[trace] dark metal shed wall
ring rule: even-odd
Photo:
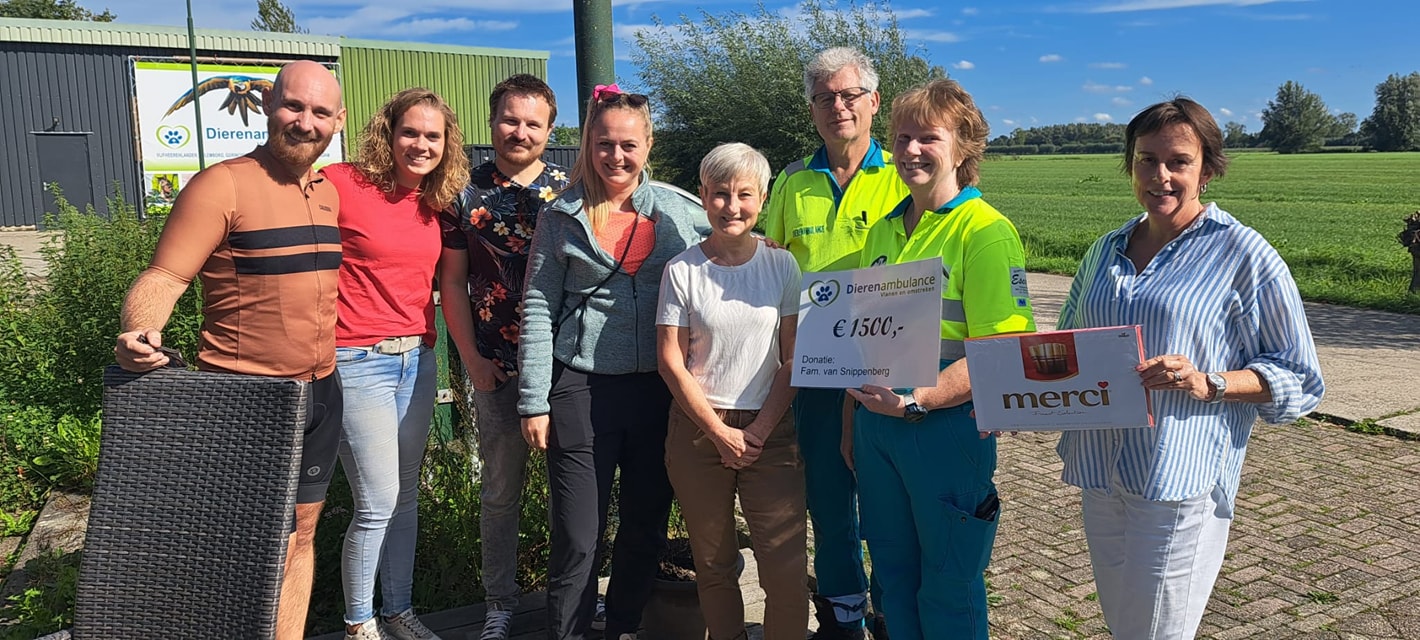
[[[113,186],[116,182],[124,200],[136,207],[142,191],[140,161],[135,141],[135,125],[129,56],[168,58],[187,55],[185,50],[15,42],[7,42],[0,49],[0,117],[6,121],[0,128],[0,226],[38,225],[43,219],[44,202],[36,149],[35,131],[90,132],[89,149],[94,175],[96,209],[107,214],[105,198],[113,196]],[[200,53],[230,59],[271,59],[273,55],[207,51]],[[319,61],[334,62],[329,57]]]

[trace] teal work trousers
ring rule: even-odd
[[[866,498],[862,504],[862,526],[877,581],[882,585],[883,609],[893,640],[986,640],[988,636],[986,591],[983,573],[989,561],[999,520],[999,503],[993,479],[997,458],[995,437],[980,439],[969,404],[931,411],[924,421],[915,424],[858,408],[854,416],[854,458],[859,490]]]
[[[854,600],[859,608],[854,619],[862,619],[862,595],[869,591],[869,580],[864,570],[862,544],[859,528],[858,484],[841,454],[842,423],[844,391],[836,389],[803,388],[798,391],[792,407],[805,471],[807,505],[814,535],[814,565],[818,594],[838,603],[840,608]],[[881,611],[878,585],[873,579],[872,599],[875,610]],[[840,614],[840,622],[845,615],[853,615],[845,611]]]

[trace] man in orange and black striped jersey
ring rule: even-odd
[[[268,135],[264,143],[245,156],[224,161],[197,174],[180,193],[164,229],[149,267],[136,279],[125,298],[115,353],[120,365],[131,371],[147,371],[166,365],[170,358],[160,351],[163,329],[176,303],[194,277],[201,277],[205,309],[197,367],[206,371],[294,378],[311,382],[312,405],[304,438],[294,531],[288,546],[278,617],[277,640],[302,638],[313,573],[315,528],[337,455],[342,401],[338,376],[334,376],[337,274],[341,261],[337,192],[312,167],[344,124],[346,115],[338,82],[329,70],[315,62],[299,61],[282,68],[272,90],[262,94]]]

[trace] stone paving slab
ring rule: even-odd
[[[1402,433],[1412,438],[1420,439],[1420,412],[1416,412],[1379,421],[1379,425],[1387,429]]]
[[[21,231],[0,231],[0,245],[6,245],[14,248],[19,257],[24,268],[27,272],[37,277],[44,277],[47,273],[47,266],[42,257],[41,250],[48,241],[57,234],[53,232],[48,232],[29,230]]]
[[[1220,640],[1242,638],[1420,638],[1420,497],[1420,443],[1379,435],[1359,434],[1306,420],[1295,425],[1261,425],[1255,430],[1244,472],[1226,560],[1198,637]],[[1079,491],[1059,482],[1059,461],[1053,449],[1058,434],[1027,434],[1002,439],[998,480],[1005,505],[992,565],[988,570],[993,594],[992,637],[1004,640],[1110,638],[1097,602],[1081,523]]]

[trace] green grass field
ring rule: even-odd
[[[1203,200],[1213,202],[1265,236],[1288,262],[1305,300],[1420,314],[1420,295],[1407,295],[1412,259],[1395,237],[1403,229],[1403,218],[1420,209],[1420,153],[1279,155],[1268,153],[1236,154],[1225,178],[1212,182]],[[1020,230],[1031,269],[1072,275],[1087,248],[1096,238],[1141,212],[1116,156],[1031,156],[989,159],[983,164],[981,186],[986,199],[1012,220]]]

